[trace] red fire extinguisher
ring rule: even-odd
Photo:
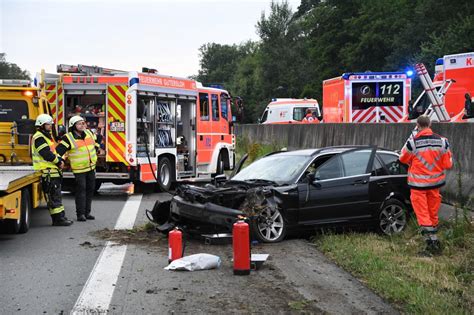
[[[250,275],[250,245],[249,226],[244,220],[240,220],[233,224],[233,245],[234,265],[233,269],[234,271],[234,275]]]
[[[168,250],[169,248],[168,258],[169,262],[171,262],[182,257],[183,252],[182,231],[177,228],[175,228],[175,229],[169,232],[169,238],[168,236],[169,245]]]

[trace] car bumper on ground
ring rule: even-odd
[[[179,196],[174,196],[171,201],[170,208],[171,219],[178,220],[185,219],[200,223],[217,225],[227,227],[231,227],[234,222],[239,218],[237,217],[245,215],[242,211],[221,206],[211,202],[203,203],[191,202],[186,200]]]

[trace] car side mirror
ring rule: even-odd
[[[314,173],[311,173],[307,175],[308,183],[309,183],[315,187],[320,189],[321,185],[319,182],[320,178],[315,175]]]

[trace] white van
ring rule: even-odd
[[[279,98],[280,99],[273,99],[271,103],[268,104],[259,120],[259,123],[264,124],[278,124],[297,123],[301,123],[306,114],[308,108],[312,110],[315,122],[319,122],[318,118],[322,117],[319,105],[316,99],[312,99]]]

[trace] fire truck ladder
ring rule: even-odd
[[[424,88],[425,92],[428,96],[430,100],[431,104],[425,112],[424,115],[429,116],[431,120],[435,121],[436,120],[440,122],[449,122],[451,119],[445,108],[444,104],[442,100],[446,92],[454,81],[452,80],[446,80],[441,87],[437,93],[436,89],[432,81],[424,64],[420,63],[421,64],[416,64],[415,69]]]
[[[90,66],[78,64],[78,66],[74,65],[61,64],[57,66],[57,73],[61,73],[80,74],[89,76],[94,75],[111,75],[111,76],[118,73],[125,73],[128,71],[105,68],[96,66]]]

